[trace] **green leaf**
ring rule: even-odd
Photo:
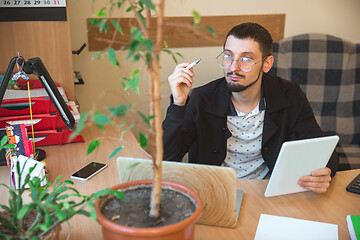
[[[76,136],[80,134],[81,131],[85,128],[86,124],[85,124],[88,117],[88,113],[84,112],[80,114],[80,118],[76,125],[76,127],[75,132],[74,130],[72,134],[71,134],[69,139],[71,140],[75,138]]]
[[[133,77],[137,75],[140,71],[139,69],[134,69],[132,72],[131,77]]]
[[[96,19],[89,19],[90,23],[91,21],[91,27],[90,25],[89,30],[94,26],[100,23],[100,21]]]
[[[119,146],[121,147],[116,148],[108,158],[108,160],[116,156],[120,150],[121,151],[124,147],[125,146]]]
[[[128,53],[126,59],[126,61],[130,59],[135,53],[136,51],[131,49],[130,45],[129,48],[127,52]]]
[[[58,208],[54,208],[56,213],[56,217],[57,217],[59,221],[63,221],[66,220],[66,215],[64,211],[62,209]],[[50,221],[50,225],[51,223],[51,219],[49,219]]]
[[[90,213],[84,210],[80,210],[76,212],[79,214],[84,215],[87,217],[90,217]]]
[[[8,143],[8,138],[9,138],[6,134],[1,140],[1,144],[0,142],[1,145],[0,146],[2,147],[6,144]]]
[[[111,123],[111,121],[110,117],[106,115],[99,112],[95,112],[93,118],[94,123],[98,126],[102,126],[107,125]]]
[[[90,18],[89,20],[93,25],[98,24],[101,22],[97,19],[94,19]]]
[[[124,129],[121,133],[121,135],[123,135],[129,130],[135,126],[135,124],[131,124],[128,128]]]
[[[125,194],[123,192],[117,191],[113,191],[113,195],[114,195],[118,198],[123,200],[124,198],[125,200]]]
[[[45,191],[42,191],[39,195],[38,199],[41,201],[44,200],[45,197],[48,196],[47,190],[43,190]],[[48,183],[50,183],[49,180]]]
[[[40,229],[44,232],[45,232],[49,229],[48,228],[45,224],[40,224],[38,225]]]
[[[178,64],[178,62],[175,55],[169,50],[167,49],[163,49],[161,50],[171,55],[175,63]]]
[[[105,11],[106,8],[104,6],[99,12],[94,15],[97,17],[105,17],[107,14]]]
[[[151,0],[140,0],[141,4],[142,3],[148,8],[152,10],[155,10],[154,6]]]
[[[147,144],[148,137],[149,136],[145,135],[139,131],[138,134],[139,132],[139,142],[141,147],[144,148],[148,145]]]
[[[69,195],[68,194],[64,194],[60,196],[61,197],[56,198],[56,202],[57,201],[63,200],[69,197]],[[64,206],[66,209],[66,205],[65,207],[66,203],[67,202],[64,202]]]
[[[117,5],[118,9],[120,9],[123,3],[123,1],[117,1]]]
[[[126,115],[128,111],[128,106],[125,104],[121,104],[116,107],[114,108],[108,108],[108,109],[111,113],[111,115],[118,117],[122,117]]]
[[[11,210],[8,206],[0,204],[0,208],[4,209],[6,211],[10,212]]]
[[[143,34],[141,30],[136,27],[131,27],[131,29],[130,30],[132,35],[131,36],[132,39],[135,39],[139,41],[142,41],[143,37]]]
[[[17,214],[17,218],[18,220],[24,218],[24,217],[28,212],[31,207],[31,205],[23,205]]]
[[[3,147],[3,148],[8,149],[14,149],[15,148],[15,144],[5,144]]]
[[[134,63],[140,60],[141,56],[140,54],[135,54],[133,58],[133,61],[132,62]]]
[[[111,49],[108,49],[107,54],[107,56],[111,64],[115,66],[119,66],[119,63],[116,57],[116,54],[114,49],[113,48],[109,48]]]
[[[141,112],[137,112],[138,114],[149,127],[150,127],[150,120],[154,118],[156,116],[152,115],[147,117],[143,114]]]
[[[99,25],[99,31],[100,33],[104,30],[105,26],[106,24],[107,26],[106,21],[108,19],[105,18],[103,19],[102,19]]]
[[[131,6],[127,8],[126,11],[126,12],[130,12],[131,11],[133,7]]]
[[[100,59],[100,58],[102,54],[102,52],[98,52],[96,53],[92,56],[91,60]]]
[[[105,33],[107,33],[109,29],[109,27],[107,23],[106,25],[105,23],[104,28]]]
[[[130,169],[131,169],[141,164],[141,162],[136,162],[132,164],[127,168]]]
[[[215,31],[212,27],[208,26],[206,26],[206,28],[214,38],[215,37],[217,36]]]
[[[96,219],[96,211],[95,213],[94,203],[92,202],[88,202],[88,206],[90,207],[90,215],[91,219],[95,221]]]
[[[54,189],[58,188],[58,183],[59,179],[63,176],[62,175],[58,175],[55,180],[54,183]]]
[[[149,65],[151,61],[151,54],[147,53],[145,56],[146,61],[146,65]]]
[[[174,54],[171,54],[172,57],[175,63],[178,64],[178,62]]]
[[[128,53],[127,59],[129,59],[135,52],[136,51],[140,48],[141,44],[139,41],[132,41],[129,46],[129,52],[131,53]]]
[[[99,147],[100,143],[101,142],[97,139],[95,139],[91,141],[88,147],[87,151],[87,155],[88,155],[93,152],[93,151]]]
[[[168,48],[168,44],[167,41],[164,40],[164,47],[167,48]]]
[[[118,22],[114,20],[111,20],[112,25],[119,31],[121,35],[124,35],[122,28]]]
[[[144,10],[145,9],[144,4],[139,1],[138,3],[141,10]]]
[[[146,39],[144,44],[145,44],[146,49],[150,52],[154,51],[153,50],[153,41],[150,39]]]
[[[144,10],[138,10],[137,13],[141,21],[143,26],[146,28],[146,21],[143,15],[142,16],[142,11]]]
[[[200,17],[199,11],[198,13],[195,9],[194,11],[193,9],[192,14],[194,18],[194,23],[195,25],[199,24],[201,20],[201,15]]]
[[[176,55],[181,56],[179,57],[184,58],[182,54],[178,52],[176,52]]]
[[[75,183],[73,181],[69,180],[68,180],[63,181],[67,184],[69,184],[73,185]]]
[[[140,95],[139,88],[139,75],[137,75],[129,79],[127,79],[127,87],[131,89],[136,93],[139,95]]]

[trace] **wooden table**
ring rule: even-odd
[[[350,239],[347,228],[345,216],[349,214],[360,215],[360,195],[347,192],[345,187],[356,175],[360,174],[360,169],[348,171],[338,172],[335,176],[329,189],[326,194],[317,194],[310,192],[299,193],[269,198],[263,197],[268,180],[253,180],[237,179],[237,189],[242,189],[244,193],[243,201],[241,207],[237,227],[233,229],[200,225],[196,225],[195,240],[224,239],[254,239],[259,219],[261,213],[296,218],[337,224],[339,228],[339,240]],[[107,160],[112,151],[123,143],[109,139],[104,139],[97,154],[92,154],[85,158],[87,146],[89,142],[99,136],[101,132],[95,129],[87,129],[83,135],[87,142],[69,144],[61,146],[52,146],[42,147],[47,153],[46,163],[50,173],[50,181],[53,182],[58,175],[63,175],[63,180],[70,179],[70,174],[92,161],[106,162],[108,166],[105,170],[86,182],[76,181],[74,186],[82,194],[90,194],[98,190],[118,184],[119,180],[115,159]],[[70,239],[101,239],[101,228],[99,224],[83,216],[76,216],[70,220],[71,228],[71,234]],[[120,152],[120,156],[144,158],[149,158],[148,154],[141,149],[133,135],[129,132],[123,137],[130,145],[126,147]],[[8,167],[0,167],[0,183],[9,183]],[[0,203],[6,203],[8,195],[4,188],[0,188]],[[61,239],[65,239],[69,229],[67,224],[62,224],[62,235]]]

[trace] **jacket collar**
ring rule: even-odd
[[[278,77],[276,80],[275,77],[268,74],[264,73],[262,79],[263,84],[264,88],[264,95],[266,103],[266,111],[268,111],[268,113],[272,113],[291,106],[291,104],[288,98],[282,88],[281,82]]]
[[[219,79],[219,83],[209,100],[208,104],[205,106],[206,110],[206,112],[222,117],[226,117],[229,111],[230,92],[227,88],[225,77]]]

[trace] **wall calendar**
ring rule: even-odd
[[[66,12],[66,0],[0,0],[0,21],[67,21]]]

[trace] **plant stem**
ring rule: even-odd
[[[159,11],[157,21],[157,32],[155,50],[154,64],[154,68],[151,75],[151,81],[153,82],[154,94],[152,101],[154,109],[155,117],[155,133],[156,150],[154,166],[154,177],[153,181],[151,198],[150,209],[150,216],[157,218],[159,217],[160,204],[161,192],[162,170],[163,150],[162,133],[161,116],[161,111],[160,100],[161,96],[160,89],[160,75],[159,77],[160,64],[157,56],[159,56],[162,47],[163,35],[163,29],[164,13],[165,1],[161,0],[159,4]]]

